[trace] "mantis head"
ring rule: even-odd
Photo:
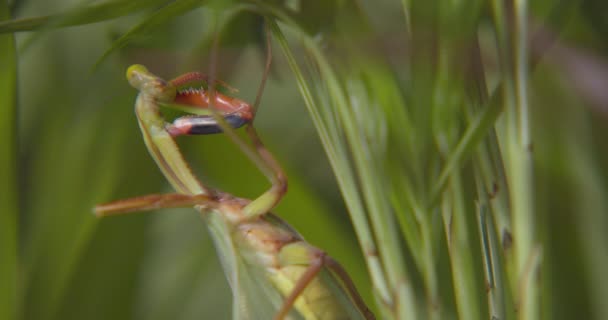
[[[176,95],[177,91],[176,87],[163,79],[153,74],[143,65],[136,64],[129,67],[126,73],[126,77],[130,85],[139,90],[143,94],[147,95],[157,101],[162,102],[169,102],[173,101]]]

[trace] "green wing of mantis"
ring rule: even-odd
[[[230,286],[233,294],[233,304],[232,317],[234,320],[241,319],[245,320],[262,319],[272,319],[274,309],[268,302],[269,300],[260,296],[263,292],[253,289],[256,285],[255,277],[263,276],[262,270],[250,269],[251,266],[247,266],[240,256],[238,249],[230,235],[232,231],[229,224],[226,223],[220,213],[214,212],[203,215],[208,227],[219,257],[221,264]],[[252,301],[250,292],[257,297],[256,301]]]
[[[332,297],[336,298],[335,300],[323,299],[320,297],[319,301],[314,301],[314,315],[307,311],[308,306],[300,305],[296,302],[296,308],[293,310],[300,310],[291,312],[289,316],[296,316],[292,319],[318,320],[329,319],[335,319],[364,320],[368,319],[363,313],[361,309],[357,308],[349,293],[345,283],[339,279],[333,271],[325,266],[314,281],[321,283],[323,287],[328,288],[331,292]],[[301,240],[305,239],[292,227],[288,223],[271,213],[264,216],[264,219],[275,225],[288,230],[293,234],[297,235]],[[274,306],[277,311],[284,298],[280,293],[278,298],[279,304]],[[297,252],[290,254],[295,262],[299,259]],[[340,310],[345,312],[336,318],[334,310]],[[309,266],[306,257],[302,263],[302,267]],[[316,290],[313,282],[306,290]],[[276,282],[272,288],[275,293],[278,292]],[[292,279],[284,279],[283,281],[291,285]],[[271,284],[267,280],[266,285]],[[338,302],[339,306],[333,304]],[[278,285],[287,285],[283,283]]]
[[[243,320],[272,319],[281,307],[285,298],[277,286],[277,277],[270,279],[267,272],[257,264],[249,262],[248,256],[257,254],[244,248],[233,238],[230,225],[225,222],[221,213],[212,212],[205,215],[205,219],[208,225],[225,273],[230,284],[233,294],[233,319]],[[316,280],[322,283],[325,287],[329,287],[345,312],[339,319],[365,320],[364,316],[359,309],[355,308],[343,285],[329,269],[325,268],[319,274]],[[326,319],[323,315],[324,311],[319,309],[334,310],[336,305],[325,305],[315,302],[315,316],[300,306],[293,309],[286,319],[293,320],[319,320]],[[290,226],[272,214],[268,214],[265,218],[270,222],[292,230]],[[293,281],[288,277],[283,277],[283,285],[293,285]],[[315,290],[313,287],[305,290]],[[302,268],[307,268],[303,263]],[[333,315],[331,319],[337,319]],[[279,277],[281,272],[276,273]]]
[[[211,211],[203,216],[208,226],[223,269],[233,293],[233,302],[232,319],[241,320],[272,319],[279,309],[283,302],[283,297],[267,278],[264,270],[257,265],[249,263],[243,254],[243,250],[232,236],[231,226],[225,220],[221,213]],[[288,319],[293,320],[306,318],[297,315],[297,312],[292,311]]]

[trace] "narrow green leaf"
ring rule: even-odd
[[[35,173],[37,185],[31,187],[28,197],[29,211],[25,214],[34,220],[30,228],[29,236],[23,250],[25,270],[23,287],[26,301],[22,309],[23,317],[27,319],[54,319],[64,304],[73,277],[94,233],[98,223],[91,213],[91,208],[100,195],[107,199],[105,195],[113,191],[120,173],[120,154],[116,150],[122,140],[120,136],[124,131],[126,121],[131,120],[127,117],[117,117],[114,108],[106,108],[90,117],[80,119],[68,132],[66,124],[72,119],[61,114],[49,120],[49,126],[38,128],[47,135],[43,137],[36,160],[28,169]],[[87,158],[82,155],[93,155],[104,163],[103,170],[94,170]],[[99,135],[103,123],[107,123],[112,119],[115,129],[103,136]],[[99,144],[104,138],[108,140],[103,145]]]
[[[354,178],[351,173],[350,165],[347,160],[345,147],[337,137],[333,126],[328,126],[321,115],[322,110],[315,100],[303,73],[298,64],[283,33],[276,23],[272,22],[270,26],[273,33],[280,45],[287,61],[295,76],[301,94],[314,122],[331,164],[334,170],[337,181],[349,210],[354,228],[361,246],[366,253],[377,249],[366,221],[363,206],[357,194]],[[389,296],[388,289],[378,256],[364,254],[374,289],[381,299],[385,299]],[[293,28],[297,26],[292,23]]]
[[[17,226],[18,207],[17,182],[17,135],[16,125],[17,121],[16,112],[16,55],[14,37],[10,35],[1,35],[0,40],[0,115],[0,144],[1,148],[0,155],[0,197],[0,281],[3,290],[0,290],[0,319],[16,319],[17,294]],[[0,1],[0,18],[9,18],[9,10],[7,1]]]
[[[469,125],[455,147],[450,153],[440,174],[437,182],[434,186],[431,193],[431,204],[436,204],[447,183],[450,174],[461,166],[466,156],[470,155],[473,147],[477,145],[485,137],[489,130],[495,123],[502,110],[501,106],[498,102],[501,95],[496,94],[487,106]]]
[[[190,11],[200,6],[205,2],[201,0],[177,0],[167,5],[151,14],[143,21],[138,24],[114,42],[110,48],[106,50],[96,63],[93,69],[97,68],[111,53],[125,46],[135,37],[140,35],[149,33],[152,29],[165,23],[172,19],[177,17]]]
[[[58,14],[28,18],[11,20],[7,20],[0,22],[0,33],[7,33],[25,31],[31,31],[50,26],[58,27],[82,25],[104,21],[132,14],[146,8],[159,6],[169,1],[167,0],[135,0],[131,1],[118,0],[102,3],[89,5],[85,7],[77,7]]]

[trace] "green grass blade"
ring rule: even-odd
[[[122,264],[110,264],[100,258],[108,249],[90,252],[89,248],[91,237],[103,234],[96,230],[97,222],[91,211],[94,204],[112,198],[109,194],[116,191],[117,180],[125,166],[124,153],[116,150],[125,139],[126,130],[133,121],[131,106],[133,100],[118,102],[116,97],[105,100],[101,97],[110,91],[117,95],[121,86],[116,84],[113,90],[99,84],[108,82],[103,76],[83,80],[81,75],[54,87],[54,92],[44,95],[42,103],[32,103],[38,108],[29,115],[43,113],[45,122],[32,124],[32,117],[24,119],[24,127],[35,125],[37,133],[29,143],[24,146],[26,158],[31,159],[24,171],[23,181],[28,187],[25,191],[22,245],[24,302],[20,311],[25,319],[74,319],[89,299],[100,305],[104,296],[116,298],[111,308],[102,308],[92,316],[80,317],[90,319],[116,311],[127,300],[128,291],[118,290],[117,286],[127,286],[116,273],[108,275],[101,271],[119,270],[137,255],[128,255],[119,260]],[[99,259],[86,271],[81,272],[81,277],[75,279],[85,255]],[[24,71],[25,80],[32,76],[41,78],[48,83],[52,73],[41,72],[36,69],[34,74],[29,73]],[[60,63],[63,71],[82,70],[86,62],[78,61],[80,65]],[[115,232],[105,238],[105,243],[122,240],[119,233]],[[118,292],[106,295],[110,290],[100,290],[103,286],[96,286],[97,281]],[[119,248],[129,248],[134,241],[126,238]],[[73,294],[75,287],[89,289]],[[112,130],[107,130],[107,123],[112,123]],[[123,76],[121,71],[117,76],[112,79]],[[43,108],[50,105],[57,108]],[[29,89],[35,91],[34,84]],[[98,290],[89,290],[95,286]]]
[[[608,241],[608,202],[605,197],[608,192],[608,185],[605,175],[601,175],[602,169],[593,156],[596,152],[589,138],[592,134],[589,129],[588,124],[583,122],[576,131],[584,133],[572,135],[570,143],[565,144],[564,157],[569,165],[565,170],[570,178],[569,185],[575,197],[576,204],[579,209],[578,214],[578,226],[580,243],[584,244],[582,250],[587,274],[591,307],[598,319],[606,319],[608,315],[608,307],[605,302],[608,295],[608,279],[604,274],[608,269],[608,256],[605,245]]]
[[[384,310],[386,315],[400,313],[415,317],[416,303],[412,300],[414,296],[402,258],[403,252],[399,244],[397,229],[390,221],[394,219],[390,205],[390,194],[381,192],[383,184],[379,181],[385,175],[378,172],[382,169],[374,164],[370,157],[374,157],[365,147],[365,139],[359,132],[351,103],[366,98],[357,94],[368,94],[352,88],[346,89],[340,84],[347,83],[348,75],[343,79],[331,66],[329,61],[324,55],[317,42],[300,30],[297,24],[281,16],[279,10],[270,10],[290,26],[290,31],[294,31],[300,38],[313,62],[312,73],[319,72],[318,81],[313,80],[318,90],[318,103],[312,98],[309,89],[302,90],[305,100],[318,130],[350,211],[352,220],[365,252],[373,252],[366,244],[374,244],[373,240],[365,241],[373,233],[386,246],[382,249],[386,252],[380,256],[372,255],[366,256],[373,281],[382,302],[379,304],[394,304],[399,306],[389,311]],[[298,79],[301,89],[306,87],[303,77],[293,58],[287,57]],[[369,222],[366,213],[368,209],[370,213]]]
[[[138,24],[123,35],[112,44],[97,61],[93,69],[97,68],[102,62],[106,60],[109,55],[115,51],[127,45],[135,37],[148,33],[155,28],[165,23],[202,5],[205,2],[201,0],[177,0],[150,14],[146,19]]]
[[[376,248],[375,242],[369,229],[365,216],[363,205],[357,195],[356,184],[351,174],[350,166],[346,160],[346,155],[340,145],[332,142],[334,138],[331,134],[330,128],[325,124],[318,107],[307,82],[304,78],[303,73],[296,61],[282,32],[275,23],[271,23],[271,28],[276,38],[281,46],[289,64],[296,78],[299,88],[319,133],[322,142],[325,146],[331,164],[334,169],[337,180],[347,204],[355,230],[364,252],[374,252]],[[366,260],[374,288],[383,300],[391,296],[386,285],[385,277],[382,271],[380,262],[377,256],[365,254]]]
[[[17,137],[16,78],[17,61],[14,35],[1,35],[0,40],[0,115],[0,144],[1,148],[0,155],[0,259],[0,282],[4,288],[0,292],[0,319],[16,319],[16,311],[18,299],[17,284],[18,277],[17,272],[17,218],[19,214],[17,184],[17,158],[18,154]],[[7,1],[1,1],[0,6],[0,18],[9,18],[9,9]]]
[[[32,31],[44,28],[50,26],[56,27],[73,26],[88,24],[109,20],[132,14],[147,8],[159,6],[169,1],[167,0],[135,0],[131,1],[119,0],[102,3],[89,5],[82,7],[77,7],[58,14],[28,18],[0,21],[0,33],[9,33],[25,31]]]
[[[442,207],[447,243],[447,248],[449,252],[452,274],[455,300],[459,317],[461,319],[483,319],[480,315],[481,304],[479,298],[483,294],[477,282],[475,263],[476,261],[473,256],[473,246],[470,239],[470,233],[467,226],[469,217],[465,201],[465,194],[461,178],[458,173],[453,173],[450,179],[449,194],[446,192],[447,199],[442,202]]]
[[[492,217],[487,213],[487,204],[486,199],[481,199],[477,205],[477,210],[478,228],[482,250],[482,257],[484,268],[485,286],[488,296],[488,317],[493,318],[506,319],[505,312],[505,308],[502,284],[500,270],[496,270],[500,265],[498,258],[499,251],[496,242],[497,237],[491,221]],[[478,181],[478,184],[482,183]]]
[[[493,99],[486,108],[483,109],[480,113],[469,125],[455,147],[448,156],[444,166],[441,171],[437,182],[433,187],[431,194],[431,204],[436,204],[441,194],[447,183],[451,172],[461,167],[465,158],[470,155],[474,147],[478,145],[487,134],[489,130],[495,123],[502,110],[499,102],[498,95],[496,95],[497,99]]]

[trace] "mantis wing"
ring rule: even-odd
[[[229,224],[227,223],[219,212],[213,211],[204,215],[205,219],[207,223],[223,268],[233,293],[233,313],[232,318],[236,320],[246,320],[273,319],[283,303],[283,297],[268,279],[265,271],[262,267],[248,263],[241,253],[242,248],[237,248],[236,244],[231,235],[232,231]],[[291,311],[288,320],[305,319],[296,315],[297,312]]]
[[[286,269],[269,271],[254,263],[250,257],[256,253],[246,252],[247,248],[239,247],[231,234],[232,232],[229,224],[224,219],[220,212],[212,212],[205,215],[223,267],[231,287],[234,299],[233,306],[233,319],[244,320],[273,319],[281,308],[284,302],[286,293],[281,294],[276,285],[292,287],[298,280],[286,275],[291,272]],[[319,320],[324,319],[339,320],[365,320],[366,318],[362,311],[356,306],[344,283],[329,268],[323,268],[313,282],[317,282],[304,290],[318,290],[319,282],[323,288],[328,289],[332,298],[326,297],[327,291],[310,291],[308,297],[309,301],[291,310],[285,319],[292,320],[302,319],[307,320]],[[298,236],[297,232],[284,222],[269,213],[265,218],[291,231]],[[295,269],[305,270],[308,266],[306,262],[290,266],[290,271]],[[271,276],[280,283],[273,283]]]

